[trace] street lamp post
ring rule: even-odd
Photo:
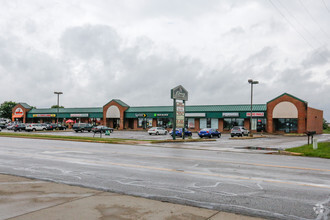
[[[251,79],[249,79],[248,82],[249,83],[251,84],[251,105],[250,120],[250,136],[253,137],[252,130],[252,112],[253,96],[253,84],[259,84],[259,83],[258,81],[254,81]]]
[[[59,107],[59,95],[63,94],[63,92],[54,92],[54,94],[57,94],[57,114],[56,115],[57,119],[57,123],[58,125],[58,121]]]

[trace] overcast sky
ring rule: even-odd
[[[250,86],[247,81],[251,78],[260,82],[254,89],[254,103],[263,104],[285,92],[307,101],[309,106],[323,110],[325,119],[330,120],[330,0],[267,0],[254,1],[240,0],[136,0],[125,1],[95,0],[46,0],[0,0],[0,102],[8,101],[25,102],[38,108],[49,107],[57,103],[57,99],[53,91],[62,91],[59,104],[68,107],[101,107],[112,99],[120,99],[131,106],[156,105],[171,105],[170,89],[181,84],[189,91],[188,105],[203,104],[250,104]]]

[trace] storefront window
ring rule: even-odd
[[[266,131],[266,118],[257,118],[257,132]]]
[[[190,129],[194,129],[195,127],[195,118],[188,118],[187,121],[187,127]]]
[[[292,132],[296,132],[298,127],[298,119],[274,119],[275,126],[275,130],[278,131],[283,131],[287,133]]]
[[[218,129],[218,119],[216,118],[201,118],[200,121],[200,129],[207,128],[211,128]]]
[[[244,119],[242,118],[224,118],[224,130],[230,130],[232,127],[237,126],[244,126]]]
[[[152,127],[152,123],[153,119],[151,118],[138,118],[138,128],[145,128]]]
[[[143,124],[144,118],[138,118],[138,127],[141,128],[143,127]]]
[[[219,125],[218,120],[217,118],[212,118],[211,121],[211,128],[216,129],[218,129],[218,123]]]
[[[200,118],[200,129],[207,128],[207,122],[206,118]]]
[[[157,118],[157,126],[159,127],[168,128],[172,128],[172,118]]]

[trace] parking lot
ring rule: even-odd
[[[257,134],[258,138],[251,139],[241,138],[231,138],[229,134],[223,132],[221,138],[211,138],[216,141],[204,142],[197,142],[175,143],[169,143],[157,144],[160,145],[173,146],[198,147],[222,149],[252,149],[252,150],[256,148],[261,149],[267,149],[271,150],[278,149],[284,149],[303,145],[307,143],[307,136],[294,136],[274,135],[264,134],[261,138],[261,134]],[[169,134],[165,135],[150,135],[145,131],[120,131],[116,130],[108,136],[102,133],[102,138],[120,138],[124,139],[147,140],[171,140],[172,138]],[[100,138],[100,134],[98,133],[94,134],[93,132],[75,132],[71,130],[67,130],[65,131],[55,131],[33,132],[28,132],[22,131],[21,133],[54,135],[69,136],[95,137],[95,139]],[[330,134],[323,134],[321,135],[317,135],[314,137],[320,141],[330,141]],[[200,139],[195,131],[193,132],[191,138],[196,139]],[[2,132],[7,132],[14,133],[14,131],[9,131],[3,128]],[[178,136],[177,139],[181,139]],[[209,138],[204,138],[207,140]]]

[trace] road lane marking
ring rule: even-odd
[[[235,164],[242,165],[258,166],[263,167],[286,168],[284,169],[308,170],[313,171],[315,171],[330,172],[330,169],[309,168],[302,167],[288,166],[279,165],[263,164],[256,163],[240,162],[233,161],[215,160],[212,159],[194,158],[177,157],[173,156],[163,156],[144,154],[135,154],[127,153],[109,152],[112,154],[128,155],[144,157],[146,156],[156,158],[154,157],[161,158],[176,159],[180,160],[203,161],[221,163]],[[53,147],[54,148],[65,150],[77,150],[80,148]],[[104,153],[104,151],[98,150],[93,150],[87,149],[87,151]]]
[[[119,152],[121,153],[115,152],[109,152],[110,154],[123,155],[129,155],[142,157],[161,158],[176,159],[180,160],[193,161],[202,161],[220,163],[234,164],[241,165],[246,165],[262,167],[270,167],[288,169],[300,170],[317,171],[326,172],[330,172],[330,169],[310,168],[303,167],[287,166],[281,165],[261,164],[257,163],[239,162],[234,161],[216,160],[212,159],[194,158],[177,157],[173,156],[161,156],[157,155],[141,154],[137,154],[125,153]],[[84,151],[104,153],[104,151],[98,150],[92,149],[94,150],[88,149],[84,149],[73,147],[65,147],[47,146],[50,148],[59,149],[68,151],[68,152],[73,150],[76,151]],[[48,153],[50,153],[47,151],[43,151]],[[62,152],[65,153],[65,151]]]
[[[11,154],[22,156],[23,155],[27,156],[30,158],[57,160],[72,163],[84,164],[95,165],[110,165],[122,167],[137,168],[144,169],[161,171],[168,172],[181,173],[195,175],[215,177],[218,177],[230,179],[234,179],[251,181],[256,181],[260,184],[260,181],[264,182],[284,184],[303,186],[318,188],[323,188],[330,189],[330,185],[318,184],[301,182],[297,182],[281,180],[271,179],[267,179],[252,177],[237,176],[220,174],[216,173],[206,173],[194,171],[189,171],[158,167],[134,164],[118,163],[106,161],[98,161],[82,159],[72,158],[61,157],[46,155],[42,155],[26,153],[17,153],[11,152]],[[41,158],[35,156],[43,156]]]

